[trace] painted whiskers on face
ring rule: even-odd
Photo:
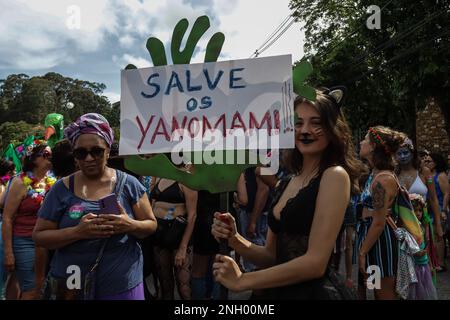
[[[313,133],[316,137],[320,137],[324,135],[323,129],[320,125],[320,127],[317,127],[313,128]]]

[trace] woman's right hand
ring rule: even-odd
[[[228,240],[236,236],[237,232],[236,223],[234,217],[229,213],[224,213],[216,212],[214,215],[214,219],[212,227],[211,232],[217,241],[224,239]]]
[[[4,255],[4,265],[7,272],[13,272],[15,268],[15,258],[13,253],[12,252],[10,253],[5,252]]]
[[[76,228],[77,232],[82,239],[105,238],[107,238],[114,234],[113,230],[114,226],[110,225],[105,225],[106,220],[100,216],[92,213],[88,213],[82,217],[79,223]]]

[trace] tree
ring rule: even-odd
[[[108,117],[111,112],[111,107],[109,101],[102,94],[106,87],[104,84],[65,77],[57,73],[51,72],[44,75],[30,78],[26,75],[22,74],[8,76],[7,79],[0,81],[0,104],[1,110],[4,114],[1,119],[0,123],[10,121],[16,122],[21,120],[33,124],[42,123],[46,114],[54,112],[62,114],[65,119],[65,123],[71,122],[84,113],[93,112],[104,114]],[[68,102],[74,103],[74,108],[70,110],[66,108]]]
[[[425,107],[428,99],[435,99],[440,107],[446,122],[447,133],[450,139],[450,1],[426,0],[412,2],[405,0],[291,0],[290,6],[294,11],[294,16],[305,23],[305,59],[311,60],[315,71],[311,81],[317,86],[346,85],[349,90],[349,97],[346,106],[349,121],[357,136],[371,125],[384,124],[403,130],[415,138],[415,116],[418,109]],[[381,8],[381,29],[370,30],[365,24],[371,13],[366,13],[367,7],[375,4]]]
[[[0,125],[0,155],[3,154],[3,151],[8,144],[12,143],[15,145],[24,140],[28,135],[42,134],[42,128],[39,128],[34,125],[29,124],[23,121],[17,122],[5,122]]]
[[[16,106],[21,104],[21,95],[23,84],[30,78],[25,74],[12,74],[14,75],[9,75],[6,79],[0,80],[0,111],[2,114],[2,119],[7,119],[10,112],[15,109]]]

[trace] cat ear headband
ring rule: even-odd
[[[323,94],[327,95],[332,98],[339,110],[340,110],[344,103],[346,96],[347,89],[343,86],[333,86],[335,87],[328,88],[324,88],[322,91]]]

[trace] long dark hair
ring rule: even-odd
[[[437,153],[431,153],[430,156],[433,160],[433,161],[436,165],[435,169],[436,173],[446,172],[448,170],[448,166],[445,159],[441,154]]]
[[[73,156],[71,143],[67,139],[63,139],[55,144],[55,145],[52,149],[52,170],[56,177],[64,177],[69,175],[76,171],[76,166],[74,156]]]
[[[10,172],[14,170],[15,170],[15,166],[13,162],[3,158],[0,158],[0,177],[4,176]]]
[[[374,132],[376,132],[381,139],[382,143],[369,132],[369,139],[375,146],[373,153],[372,159],[373,165],[376,169],[381,170],[387,170],[394,171],[396,164],[394,157],[395,154],[399,148],[403,143],[407,137],[404,133],[396,131],[390,128],[382,126],[377,126],[372,128]]]
[[[352,138],[350,129],[341,110],[334,99],[321,91],[316,90],[316,101],[312,102],[299,96],[294,102],[294,110],[302,103],[307,103],[315,108],[319,114],[323,125],[323,129],[330,141],[321,158],[319,169],[319,174],[321,174],[329,167],[338,165],[343,167],[349,175],[352,186],[352,192],[355,193],[359,190],[358,179],[361,173],[364,172],[364,167],[361,162],[357,159]],[[284,161],[288,170],[294,173],[299,173],[303,165],[303,156],[297,148],[286,151]]]
[[[39,144],[32,149],[31,153],[23,158],[23,162],[22,171],[25,172],[33,171],[35,167],[34,161],[38,158],[47,146],[46,144]]]

